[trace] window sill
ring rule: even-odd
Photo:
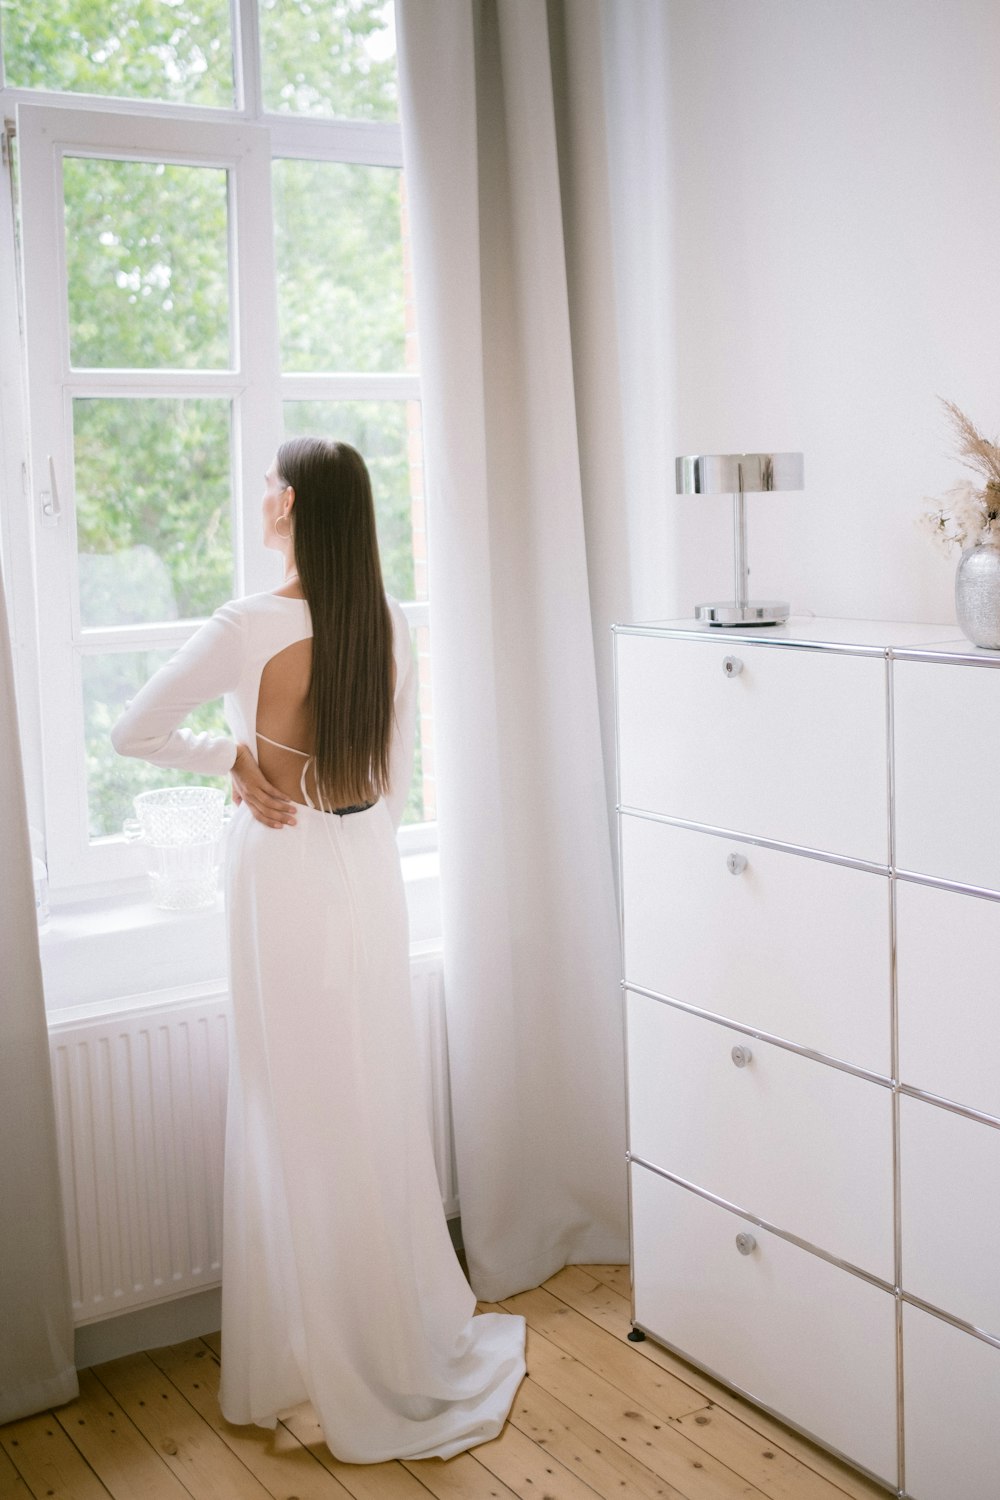
[[[53,1017],[71,1007],[108,1005],[111,1010],[121,998],[226,982],[227,966],[223,902],[221,893],[213,908],[190,912],[168,912],[153,906],[144,883],[127,891],[53,903],[51,923],[39,938],[47,1010]],[[401,859],[410,916],[411,945],[418,951],[441,940],[437,853],[406,853]]]

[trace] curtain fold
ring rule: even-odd
[[[574,374],[589,344],[571,322],[583,299],[570,297],[550,23],[559,18],[556,58],[566,60],[565,27],[594,5],[557,6],[544,0],[397,0],[397,38],[422,374],[429,525],[436,761],[449,1046],[463,1233],[474,1290],[490,1301],[535,1285],[569,1262],[623,1260],[627,1255],[622,1044],[617,935],[577,413],[582,388]],[[608,351],[607,400],[617,410],[613,351]],[[598,460],[590,433],[589,468],[602,475],[614,465]]]
[[[0,761],[5,769],[0,785],[0,822],[5,834],[4,877],[0,885],[0,987],[3,996],[0,1090],[3,1112],[0,1175],[0,1424],[71,1400],[78,1394],[71,1302],[62,1217],[53,1097],[34,901],[30,845],[25,803],[7,610],[0,575]]]

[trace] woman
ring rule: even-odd
[[[112,732],[118,752],[206,774],[231,773],[237,810],[229,835],[227,894],[233,1026],[226,1143],[221,1408],[228,1421],[274,1427],[278,1412],[310,1398],[332,1453],[349,1463],[451,1456],[499,1433],[524,1370],[524,1319],[498,1314],[473,1316],[475,1299],[456,1261],[444,1218],[419,1083],[410,999],[407,915],[395,835],[409,789],[416,687],[407,621],[382,586],[369,472],[355,449],[320,437],[283,443],[267,475],[262,507],[264,542],[284,555],[284,585],[223,606],[137,695]],[[233,739],[180,728],[193,708],[224,693]]]

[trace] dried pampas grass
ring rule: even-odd
[[[987,439],[957,405],[940,397],[959,439],[957,454],[965,466],[984,476],[987,481],[1000,485],[1000,441]]]

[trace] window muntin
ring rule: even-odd
[[[5,75],[8,86],[232,109],[235,103],[230,0],[83,0],[0,0]]]

